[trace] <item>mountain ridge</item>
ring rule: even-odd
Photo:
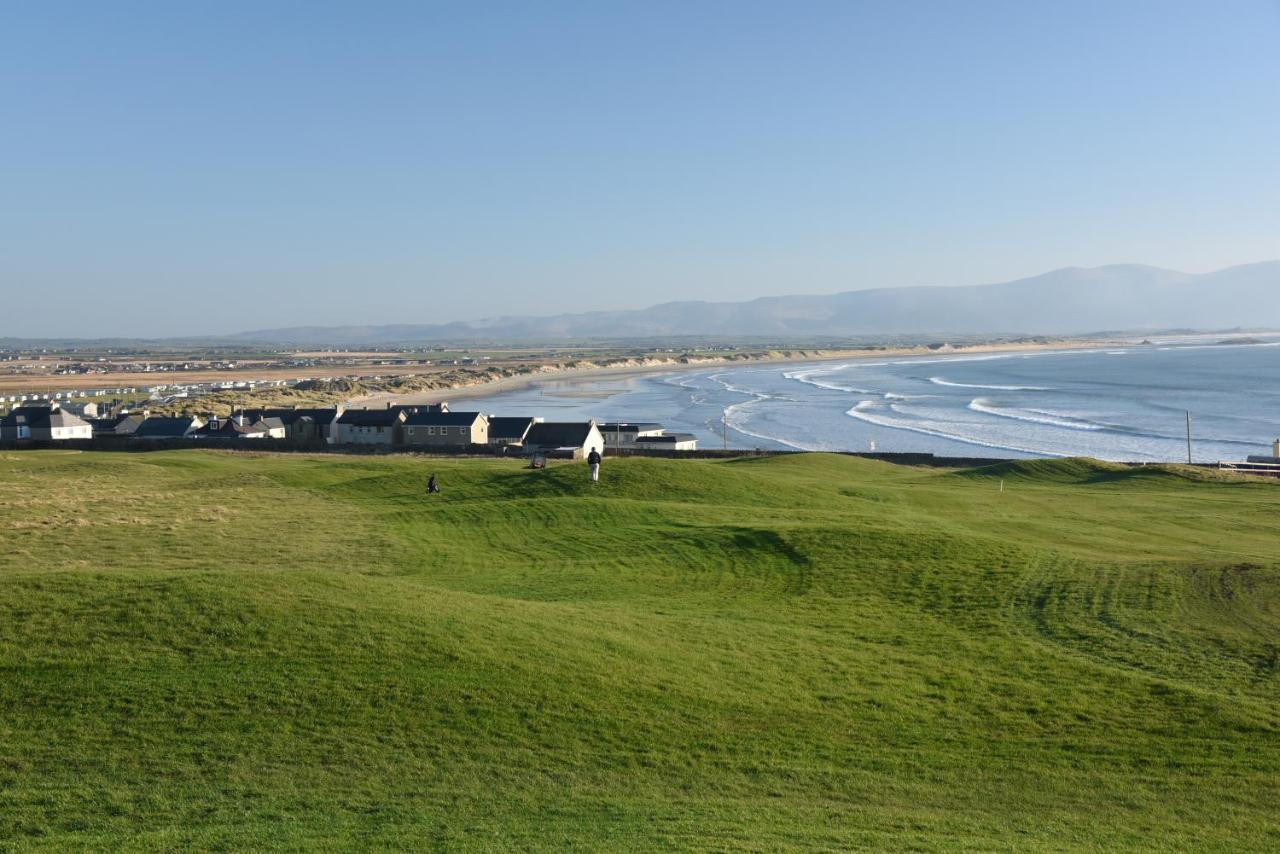
[[[227,340],[342,345],[487,339],[536,340],[681,336],[781,336],[911,334],[1083,334],[1105,330],[1220,329],[1247,326],[1280,326],[1280,301],[1271,296],[1280,292],[1280,259],[1234,266],[1198,275],[1141,264],[1115,264],[1089,268],[1066,267],[1010,282],[960,286],[929,285],[875,288],[835,293],[761,297],[739,302],[684,300],[659,303],[646,308],[536,316],[501,316],[468,321],[332,326],[314,325],[255,330],[226,336]]]

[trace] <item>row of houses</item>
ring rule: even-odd
[[[304,443],[382,446],[388,448],[464,448],[478,446],[503,446],[526,453],[576,457],[613,448],[696,450],[696,439],[689,433],[666,433],[661,425],[649,423],[548,422],[536,417],[499,417],[477,412],[450,411],[448,404],[401,406],[365,409],[326,408],[245,410],[228,417],[191,415],[177,416],[152,416],[144,412],[84,419],[53,404],[17,407],[0,420],[0,441],[53,441],[112,436],[144,441],[187,439],[287,439]]]

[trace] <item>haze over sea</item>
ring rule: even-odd
[[[957,456],[1088,456],[1117,461],[1186,461],[1186,411],[1192,413],[1195,461],[1235,460],[1268,451],[1270,442],[1280,435],[1280,337],[1257,336],[1244,343],[1220,344],[1214,339],[1169,339],[1104,349],[906,357],[809,364],[720,366],[673,374],[554,381],[473,401],[483,411],[500,415],[539,414],[548,420],[657,421],[669,430],[693,433],[705,449],[722,446],[721,425],[726,425],[728,445],[734,448],[918,452]]]

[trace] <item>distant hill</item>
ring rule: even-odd
[[[533,317],[503,317],[470,322],[373,326],[298,327],[252,331],[233,336],[234,340],[341,346],[420,341],[478,339],[568,339],[706,335],[729,336],[791,336],[909,334],[1070,334],[1117,330],[1208,329],[1280,327],[1280,261],[1269,261],[1197,275],[1133,264],[1085,268],[1065,268],[1027,279],[979,286],[883,288],[826,295],[769,297],[738,303],[672,302],[643,309]]]

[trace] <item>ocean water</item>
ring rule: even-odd
[[[1280,337],[1250,343],[1225,345],[1184,338],[1108,349],[867,359],[797,365],[745,365],[615,379],[554,381],[473,401],[479,410],[501,415],[538,414],[550,420],[657,421],[672,430],[697,434],[702,447],[775,448],[933,453],[947,455],[1019,457],[1084,455],[1122,461],[1186,461],[1186,412],[1192,415],[1193,454],[1196,461],[1239,460],[1250,454],[1266,453],[1280,433]]]

